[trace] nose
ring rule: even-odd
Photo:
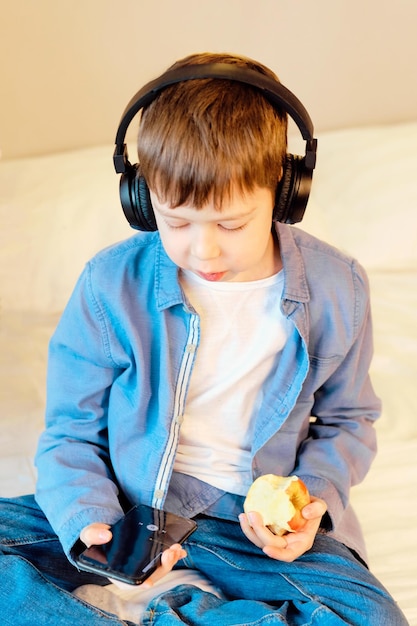
[[[220,251],[216,235],[216,226],[211,224],[205,224],[203,225],[198,225],[192,234],[191,248],[191,252],[194,257],[201,261],[213,259],[219,257]]]

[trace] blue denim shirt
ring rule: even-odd
[[[157,233],[140,233],[99,253],[86,266],[50,342],[46,418],[46,428],[40,439],[36,460],[38,470],[37,499],[69,556],[83,526],[97,521],[112,524],[122,515],[121,494],[131,503],[140,502],[191,516],[203,511],[216,517],[235,518],[242,509],[242,498],[226,493],[190,477],[172,473],[189,383],[199,342],[199,317],[185,299],[178,280],[178,269],[167,256]],[[349,503],[349,489],[366,475],[376,450],[373,423],[380,413],[380,404],[373,391],[368,374],[372,351],[372,339],[368,284],[364,270],[350,257],[296,228],[277,223],[277,230],[285,278],[281,306],[292,327],[275,372],[268,378],[255,422],[252,450],[253,478],[268,473],[283,475],[297,474],[304,480],[312,494],[327,501],[332,535],[365,557],[361,531]]]

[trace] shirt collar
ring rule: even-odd
[[[283,293],[283,299],[298,302],[308,302],[310,299],[310,294],[306,277],[304,261],[299,248],[296,243],[294,236],[294,230],[288,225],[277,222],[275,225],[279,243],[285,278]]]
[[[164,250],[162,243],[158,234],[158,239],[156,244],[155,267],[155,274],[156,296],[157,305],[160,310],[179,304],[184,304],[184,296],[178,280],[178,266],[173,263]]]

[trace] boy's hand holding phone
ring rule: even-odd
[[[150,587],[168,573],[179,560],[186,557],[186,552],[180,544],[196,529],[195,521],[143,505],[139,505],[133,508],[112,527],[103,523],[94,523],[84,528],[79,537],[87,548],[75,558],[81,570],[96,573],[107,578],[120,586],[126,584]]]
[[[149,588],[171,571],[177,562],[187,556],[187,554],[180,544],[174,544],[168,548],[162,553],[161,560],[161,564],[150,577],[145,580],[141,586],[144,588]],[[94,523],[84,528],[81,533],[80,538],[83,543],[88,547],[95,545],[102,545],[109,542],[112,538],[112,534],[109,525],[100,523]],[[109,580],[117,586],[121,588],[131,586],[111,578]]]

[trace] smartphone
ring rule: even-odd
[[[75,559],[80,569],[130,584],[139,585],[151,575],[160,564],[162,552],[175,543],[181,543],[196,530],[197,524],[192,520],[167,512],[144,505],[137,505],[111,527],[112,537],[111,541],[102,545],[93,545],[80,553]]]

